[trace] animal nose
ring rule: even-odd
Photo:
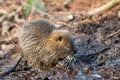
[[[77,51],[76,50],[72,50],[72,55],[76,54]]]

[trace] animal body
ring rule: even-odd
[[[58,29],[52,24],[51,23],[44,20],[38,19],[35,20],[33,20],[29,21],[23,25],[23,26],[19,28],[18,35],[19,45],[22,51],[22,54],[21,54],[23,57],[28,63],[30,65],[38,69],[45,71],[50,69],[51,68],[56,67],[57,63],[63,60],[68,56],[73,56],[74,54],[74,47],[73,38],[69,32],[64,30],[60,30]]]

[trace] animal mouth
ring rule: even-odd
[[[58,67],[67,66],[65,67],[69,66],[73,58],[73,56],[69,55],[67,57],[63,59],[61,58],[59,58],[58,64],[56,66]]]

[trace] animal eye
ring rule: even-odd
[[[60,37],[62,36],[58,37],[58,41],[62,41],[62,37]]]

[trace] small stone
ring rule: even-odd
[[[120,20],[120,10],[118,13],[118,17]]]
[[[72,15],[68,15],[64,18],[66,18],[65,21],[69,21],[74,20],[75,17]]]
[[[1,47],[3,51],[9,52],[9,51],[14,49],[15,48],[13,44],[5,45],[7,44],[2,44]]]
[[[0,51],[0,59],[4,59],[5,57],[5,53],[2,51]]]

